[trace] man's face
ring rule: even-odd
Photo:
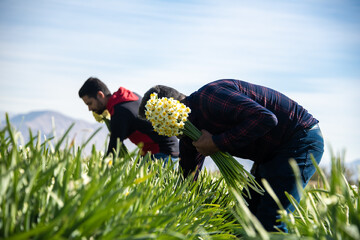
[[[98,114],[102,114],[105,109],[106,111],[106,106],[98,98],[89,97],[86,95],[81,98],[88,107],[89,111],[92,111]]]

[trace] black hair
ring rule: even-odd
[[[86,95],[87,96],[91,98],[96,98],[98,92],[101,91],[103,92],[105,96],[111,95],[111,93],[108,88],[102,81],[97,78],[93,77],[89,77],[91,78],[88,78],[80,89],[78,93],[80,98],[81,98]]]
[[[179,101],[185,98],[186,96],[175,89],[167,86],[161,85],[156,85],[148,90],[144,95],[140,104],[139,109],[139,115],[140,117],[145,119],[145,106],[147,102],[150,98],[150,95],[153,93],[157,93],[159,99],[160,98],[165,97],[169,98],[171,97],[175,99],[175,100],[179,100]]]

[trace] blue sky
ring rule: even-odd
[[[140,1],[58,0],[0,0],[0,111],[15,113],[51,109],[76,118],[93,121],[92,116],[77,95],[78,90],[86,79],[91,76],[100,77],[114,92],[120,85],[142,94],[154,84],[165,84],[176,88],[188,95],[208,82],[223,78],[239,79],[271,87],[284,93],[301,104],[319,120],[327,145],[324,161],[329,159],[329,145],[336,153],[346,149],[346,161],[352,161],[360,158],[360,106],[360,13],[360,1],[337,0],[269,1],[227,1],[196,0],[178,1],[160,1],[146,0]]]

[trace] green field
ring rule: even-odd
[[[318,183],[305,189],[301,203],[296,205],[296,211],[291,214],[282,211],[282,220],[288,224],[289,234],[266,232],[258,222],[250,213],[242,198],[230,192],[219,174],[203,171],[198,181],[194,182],[191,178],[183,179],[180,171],[170,164],[163,166],[161,161],[152,161],[147,157],[139,157],[138,152],[121,153],[119,158],[103,157],[102,153],[94,148],[88,157],[82,151],[84,146],[78,147],[67,139],[67,132],[60,140],[48,139],[41,141],[40,134],[32,135],[30,141],[23,146],[19,145],[20,133],[12,129],[7,119],[7,125],[0,129],[0,239],[165,239],[353,239],[360,240],[360,228],[359,183],[350,186],[345,177],[341,158],[333,156],[331,174],[327,179],[321,169],[318,169]]]

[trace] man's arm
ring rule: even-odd
[[[124,140],[130,135],[131,131],[132,116],[129,111],[124,108],[116,106],[114,113],[111,117],[110,126],[111,130],[110,139],[108,147],[107,154],[111,153],[116,149],[117,145],[117,139],[119,139],[122,144]],[[122,147],[126,147],[124,146],[122,145]]]
[[[196,150],[200,153],[205,156],[208,156],[213,154],[219,151],[219,149],[215,144],[212,139],[212,134],[205,130],[201,130],[202,134],[198,140],[191,143],[196,147]]]

